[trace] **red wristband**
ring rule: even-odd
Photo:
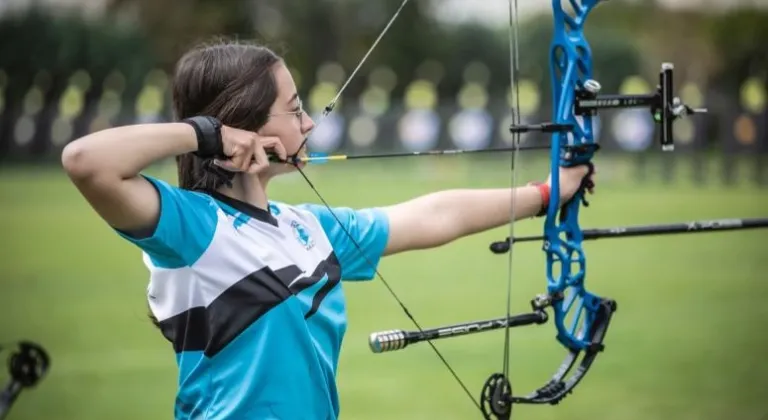
[[[551,191],[550,187],[546,183],[532,182],[527,185],[536,186],[541,196],[542,202],[542,206],[540,212],[535,216],[540,217],[546,215],[548,209],[550,198]]]

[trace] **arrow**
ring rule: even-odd
[[[338,161],[364,159],[405,157],[428,156],[471,154],[487,153],[508,152],[518,150],[522,151],[543,150],[550,150],[550,145],[538,145],[534,146],[521,146],[517,148],[511,147],[503,148],[481,149],[458,149],[438,150],[419,152],[408,152],[375,154],[351,155],[331,155],[315,152],[306,157],[299,158],[299,162],[314,163],[325,163],[331,161]],[[278,157],[274,155],[270,155],[270,161],[286,163]]]

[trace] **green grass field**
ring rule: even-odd
[[[514,419],[721,419],[758,420],[768,418],[768,403],[762,401],[768,388],[768,330],[766,230],[683,236],[609,240],[587,243],[589,290],[618,300],[619,308],[607,338],[607,348],[578,389],[558,406],[516,407]],[[41,343],[53,354],[52,372],[36,389],[22,395],[7,420],[171,419],[177,373],[172,350],[146,318],[145,290],[147,277],[137,249],[117,237],[93,213],[58,169],[14,169],[0,171],[0,230],[3,235],[0,304],[0,342],[30,339]],[[479,414],[426,344],[403,351],[375,356],[366,347],[370,331],[413,327],[378,280],[366,283],[346,284],[350,322],[338,374],[343,419],[477,419]],[[508,257],[491,255],[487,244],[506,236],[506,227],[455,242],[443,248],[392,257],[382,262],[381,273],[424,327],[504,315]],[[597,194],[582,215],[583,227],[670,222],[712,218],[768,216],[768,194],[749,185],[696,187],[686,182],[639,184],[629,181],[630,168],[620,162],[603,162]],[[394,202],[439,189],[509,185],[508,161],[463,161],[451,157],[419,160],[348,163],[312,168],[308,174],[332,205],[373,206]],[[547,381],[565,353],[555,342],[553,324],[513,330],[511,379],[517,393],[526,393]],[[501,368],[503,332],[490,332],[435,343],[477,397],[485,377]],[[545,289],[543,255],[537,243],[515,248],[513,278],[514,308],[525,312],[529,299]],[[275,181],[272,198],[292,202],[317,200],[299,177]],[[519,182],[546,175],[544,163],[539,160],[527,163]],[[518,233],[540,232],[542,219],[519,222]],[[154,172],[173,180],[172,167],[155,168]],[[3,368],[0,380],[8,380]]]

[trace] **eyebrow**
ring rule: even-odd
[[[298,93],[294,93],[291,97],[287,102],[290,106],[298,97]]]

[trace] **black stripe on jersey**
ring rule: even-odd
[[[329,283],[333,281],[335,285],[340,280],[341,274],[340,267],[335,255],[332,253],[329,257],[322,261],[318,265],[311,275],[298,279],[290,285],[291,292],[294,294],[298,294],[305,289],[310,287],[322,279],[327,274],[329,278]]]
[[[309,277],[305,277],[298,280],[291,285],[291,291],[296,294],[309,287],[315,284],[319,281],[327,274],[328,280],[315,295],[310,309],[305,315],[304,319],[307,319],[317,312],[322,301],[335,286],[340,282],[341,276],[341,269],[333,252],[327,259],[321,262],[315,270]]]
[[[207,315],[204,307],[194,307],[168,319],[159,322],[159,326],[164,337],[173,343],[174,349],[177,353],[184,351],[197,351],[205,349],[207,338],[207,331],[199,329],[207,325],[206,319]],[[200,327],[187,328],[188,325]]]
[[[328,281],[322,286],[318,292],[314,295],[312,305],[309,311],[304,316],[305,320],[307,319],[316,313],[322,301],[328,294],[339,282],[339,278],[329,277]]]
[[[168,319],[159,322],[162,333],[172,344],[177,353],[184,351],[203,351],[208,358],[215,355],[247,328],[270,310],[291,296],[313,285],[328,275],[328,281],[315,295],[310,311],[305,315],[305,319],[316,312],[323,299],[340,281],[341,270],[335,255],[331,253],[329,257],[320,263],[311,275],[294,281],[302,272],[297,266],[290,266],[277,270],[273,270],[267,267],[252,273],[240,280],[218,296],[208,307],[195,307]]]

